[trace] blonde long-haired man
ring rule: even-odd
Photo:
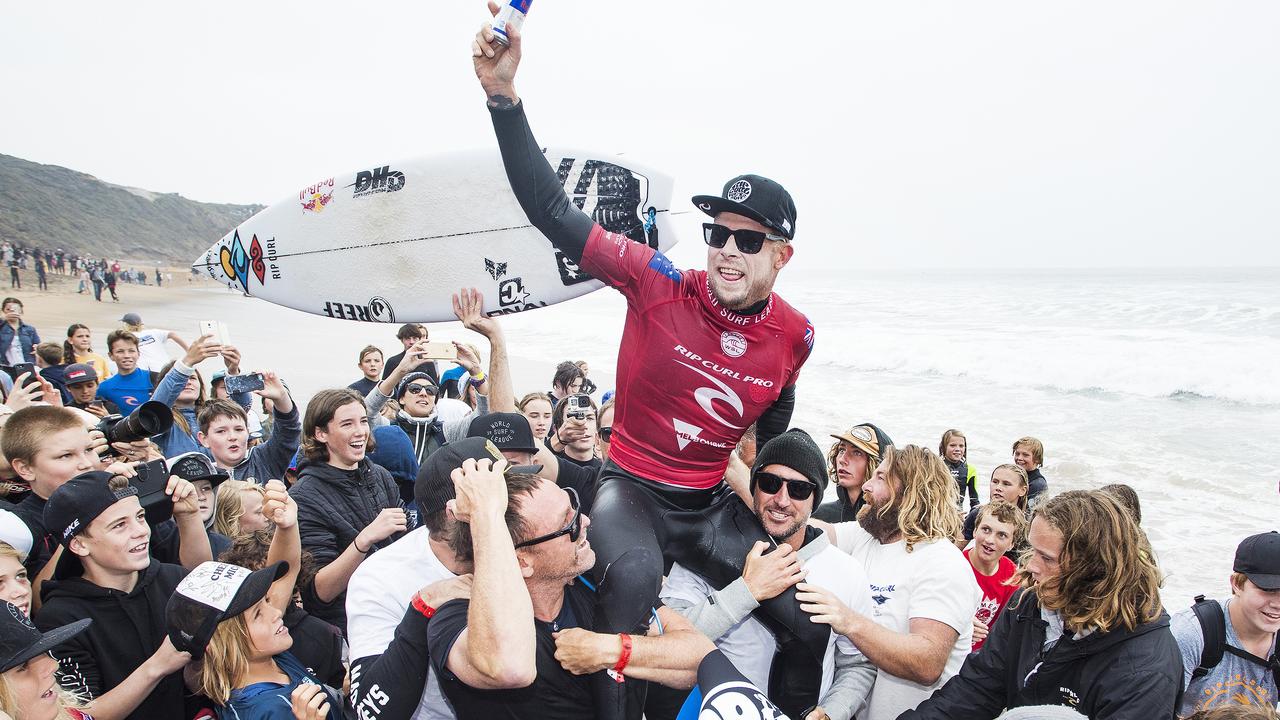
[[[870,587],[874,612],[865,616],[838,602],[830,593],[805,583],[798,585],[801,607],[841,635],[848,637],[879,670],[865,713],[859,710],[859,717],[892,718],[922,702],[959,670],[971,648],[974,616],[982,596],[968,562],[950,539],[959,531],[960,518],[955,509],[957,486],[940,457],[928,449],[910,445],[900,448],[887,448],[883,458],[861,490],[865,503],[856,522],[835,523],[836,544],[864,565]]]

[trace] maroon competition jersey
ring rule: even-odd
[[[596,225],[588,238],[581,267],[627,297],[628,309],[618,357],[615,419],[609,459],[633,475],[662,483],[700,489],[721,483],[729,457],[743,433],[779,396],[783,388],[794,384],[813,344],[813,328],[806,318],[774,293],[757,315],[742,316],[720,305],[712,295],[705,271],[677,271],[663,253]]]

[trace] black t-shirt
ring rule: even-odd
[[[552,624],[536,620],[536,679],[529,687],[510,690],[479,690],[464,684],[446,667],[447,659],[453,645],[466,626],[469,600],[457,600],[444,604],[430,621],[428,639],[432,669],[436,673],[442,691],[453,707],[459,720],[523,720],[527,719],[566,720],[593,720],[597,717],[591,693],[591,675],[577,676],[564,669],[554,657],[556,647],[552,632],[572,627],[593,628],[595,594],[579,582],[565,587],[565,600],[560,614]]]
[[[375,381],[366,378],[362,378],[350,384],[348,388],[355,390],[363,396],[367,396],[372,389],[379,384]]]
[[[594,501],[598,483],[599,470],[560,460],[557,478],[557,485],[562,488],[572,487],[577,493],[580,499],[582,513],[589,515]]]

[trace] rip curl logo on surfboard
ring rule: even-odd
[[[266,277],[266,265],[262,246],[257,236],[253,234],[247,253],[237,230],[233,235],[232,241],[220,248],[219,259],[221,267],[227,278],[236,280],[243,291],[248,292],[250,270],[258,280],[259,285],[264,285]]]

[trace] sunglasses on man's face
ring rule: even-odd
[[[705,242],[711,247],[719,249],[725,247],[729,238],[733,236],[740,252],[744,254],[756,254],[761,250],[766,240],[788,242],[785,237],[774,234],[751,230],[740,229],[736,230],[714,223],[703,223]]]
[[[513,547],[518,548],[528,547],[546,542],[567,534],[571,542],[577,542],[580,536],[581,528],[581,512],[578,493],[572,488],[564,488],[569,496],[570,506],[573,511],[572,517],[566,526],[555,532],[518,543]]]
[[[602,441],[607,442],[611,442],[611,436],[613,431],[612,427],[604,427],[597,430]]]
[[[802,480],[788,480],[774,474],[765,472],[758,472],[755,476],[757,487],[765,493],[770,495],[777,494],[785,483],[790,498],[794,500],[804,500],[810,497],[817,488],[816,484]]]

